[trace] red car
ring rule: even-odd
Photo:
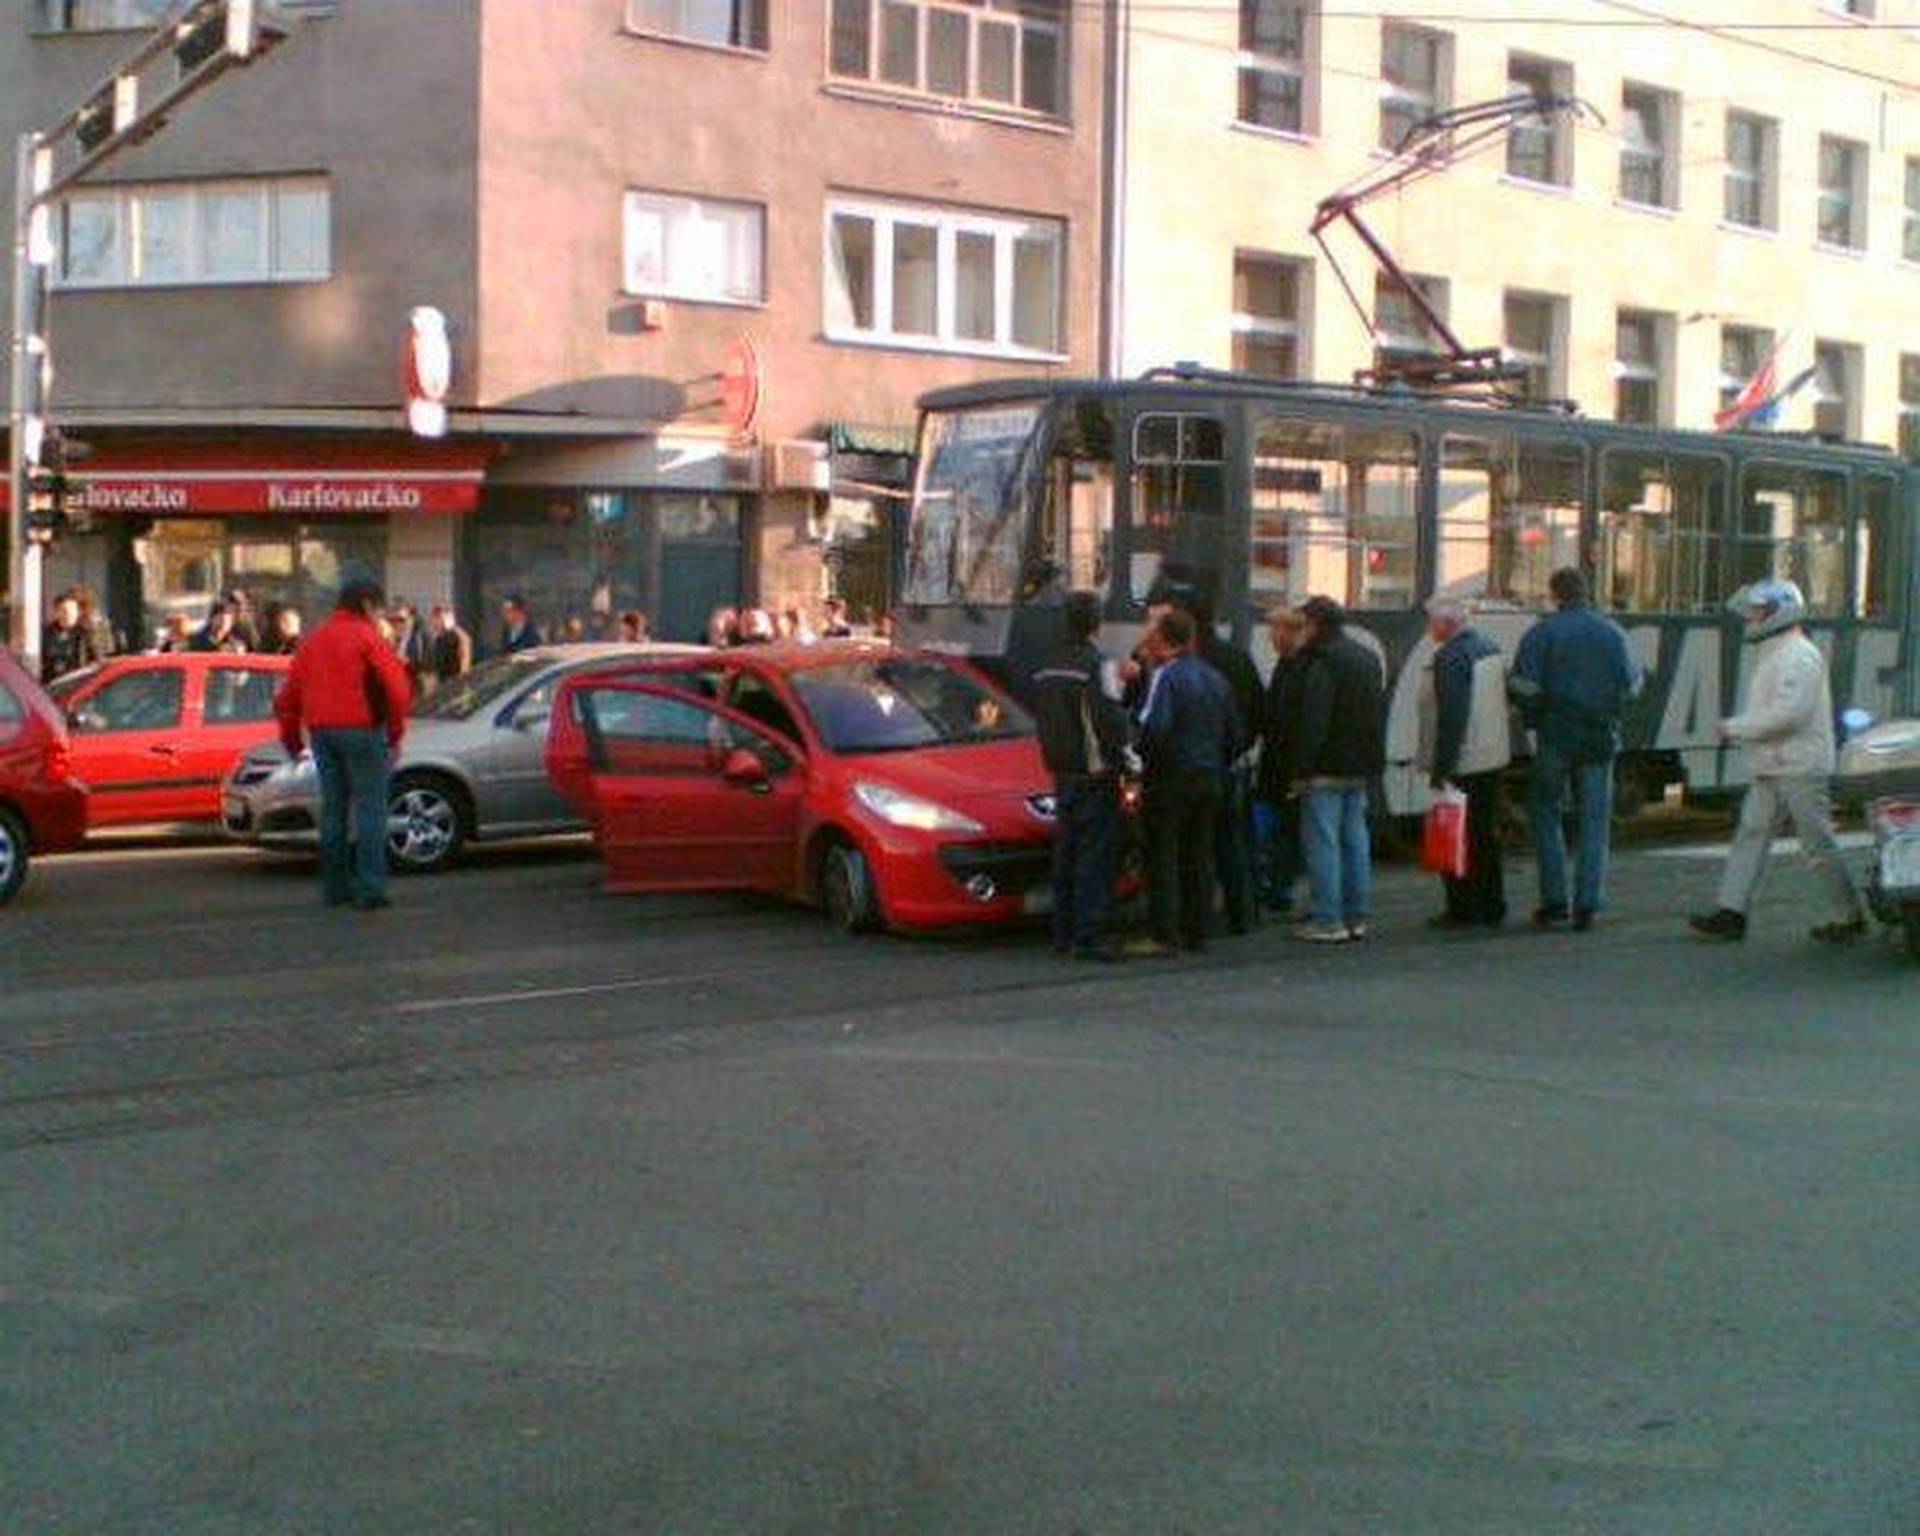
[[[31,854],[74,848],[83,840],[88,825],[85,789],[73,776],[67,729],[58,709],[4,646],[0,646],[0,905],[9,900],[24,882]]]
[[[118,657],[56,679],[49,690],[66,715],[72,734],[74,770],[90,792],[89,824],[95,828],[151,823],[218,820],[222,781],[249,749],[277,738],[272,703],[292,661],[287,656],[188,652]]]
[[[655,664],[582,674],[566,682],[555,704],[548,742],[548,774],[593,827],[612,889],[623,891],[736,889],[770,892],[819,905],[846,931],[1002,922],[1044,909],[1048,899],[1054,799],[1029,715],[984,676],[951,657],[847,642],[749,647]]]

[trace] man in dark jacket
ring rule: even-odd
[[[1304,605],[1303,657],[1289,757],[1294,791],[1302,800],[1302,834],[1312,896],[1310,918],[1296,930],[1296,937],[1315,943],[1342,943],[1364,939],[1372,890],[1367,803],[1370,782],[1385,770],[1385,701],[1382,668],[1375,655],[1345,633],[1345,611],[1333,599],[1316,595]]]
[[[1093,642],[1100,626],[1100,603],[1093,592],[1071,592],[1062,608],[1065,633],[1060,648],[1032,678],[1041,750],[1055,785],[1056,838],[1053,851],[1053,932],[1055,949],[1087,959],[1108,960],[1118,956],[1109,936],[1109,915],[1121,827],[1119,784],[1127,747],[1128,726],[1123,708],[1104,688],[1102,655]]]
[[[1253,860],[1253,750],[1260,736],[1265,693],[1256,667],[1248,651],[1217,633],[1212,598],[1203,594],[1196,596],[1191,609],[1197,633],[1197,654],[1226,680],[1234,700],[1238,729],[1232,750],[1215,837],[1217,871],[1229,933],[1248,933],[1256,917]]]
[[[1430,923],[1437,928],[1498,927],[1506,917],[1501,840],[1500,787],[1511,756],[1505,662],[1497,644],[1471,626],[1467,610],[1459,601],[1442,597],[1428,603],[1429,634],[1436,647],[1428,674],[1422,679],[1418,757],[1433,790],[1454,787],[1466,796],[1467,869],[1463,877],[1444,876],[1445,908]]]
[[[1262,901],[1272,912],[1291,913],[1301,865],[1300,805],[1291,792],[1290,731],[1296,720],[1299,684],[1304,662],[1304,620],[1297,608],[1282,605],[1268,614],[1269,633],[1276,659],[1268,684],[1261,716],[1261,747],[1256,808],[1258,881]]]
[[[1640,679],[1621,628],[1588,607],[1585,581],[1579,570],[1564,568],[1552,574],[1549,587],[1557,609],[1522,636],[1508,686],[1535,738],[1531,807],[1541,898],[1533,920],[1542,928],[1571,920],[1575,930],[1587,930],[1602,905],[1609,840],[1614,760],[1620,745],[1620,723],[1627,703]],[[1568,903],[1567,852],[1562,822],[1568,778],[1574,778],[1579,820],[1572,908]]]
[[[84,620],[80,604],[71,592],[65,592],[54,602],[52,615],[42,630],[41,668],[43,682],[50,682],[56,678],[102,659]]]
[[[510,595],[502,603],[501,653],[510,654],[542,645],[544,641],[543,634],[533,620],[525,600],[518,592]]]
[[[1222,675],[1197,655],[1192,616],[1177,609],[1164,614],[1153,634],[1154,661],[1141,718],[1141,754],[1144,760],[1144,812],[1149,870],[1150,954],[1168,954],[1176,943],[1192,951],[1205,948],[1214,884],[1214,834],[1224,793],[1225,778],[1240,731],[1231,691]]]

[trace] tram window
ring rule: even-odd
[[[1018,590],[1023,566],[1029,498],[1028,457],[1041,415],[1038,405],[996,407],[930,414],[923,434],[910,537],[904,598],[909,603],[1012,602]]]
[[[1555,569],[1578,565],[1584,480],[1584,457],[1579,446],[1569,443],[1544,443],[1500,437],[1450,437],[1443,443],[1438,502],[1436,595],[1480,599],[1532,609],[1548,602],[1548,580]]]
[[[1602,602],[1614,610],[1632,613],[1714,613],[1722,601],[1720,568],[1727,468],[1720,460],[1702,457],[1610,450],[1603,455],[1599,531]]]
[[[1225,498],[1224,429],[1218,418],[1185,414],[1159,413],[1139,416],[1135,421],[1132,483],[1132,527],[1129,545],[1128,588],[1133,600],[1145,602],[1162,573],[1210,591],[1216,589],[1220,572]]]
[[[1311,595],[1328,595],[1356,609],[1407,609],[1414,601],[1419,443],[1413,434],[1270,417],[1256,425],[1252,483],[1250,585],[1256,600],[1297,606]]]
[[[1861,504],[1856,526],[1855,611],[1860,618],[1886,619],[1893,617],[1896,608],[1894,577],[1896,554],[1896,481],[1875,475],[1861,481]]]
[[[1059,423],[1049,464],[1041,543],[1043,558],[1057,566],[1068,589],[1106,593],[1109,587],[1115,502],[1114,429],[1110,411],[1097,401],[1080,401]]]
[[[1846,530],[1847,479],[1843,474],[1758,463],[1745,470],[1735,549],[1735,587],[1772,576],[1791,578],[1802,587],[1811,616],[1835,618],[1846,611],[1849,595]]]

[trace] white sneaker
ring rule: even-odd
[[[1344,944],[1352,941],[1352,935],[1347,927],[1338,923],[1309,923],[1296,927],[1292,936],[1305,942],[1324,944]]]

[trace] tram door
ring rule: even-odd
[[[1236,618],[1246,570],[1230,509],[1230,475],[1238,419],[1226,412],[1181,408],[1143,409],[1130,419],[1126,520],[1117,577],[1128,611],[1138,612],[1170,585],[1184,586],[1213,604],[1217,613]]]

